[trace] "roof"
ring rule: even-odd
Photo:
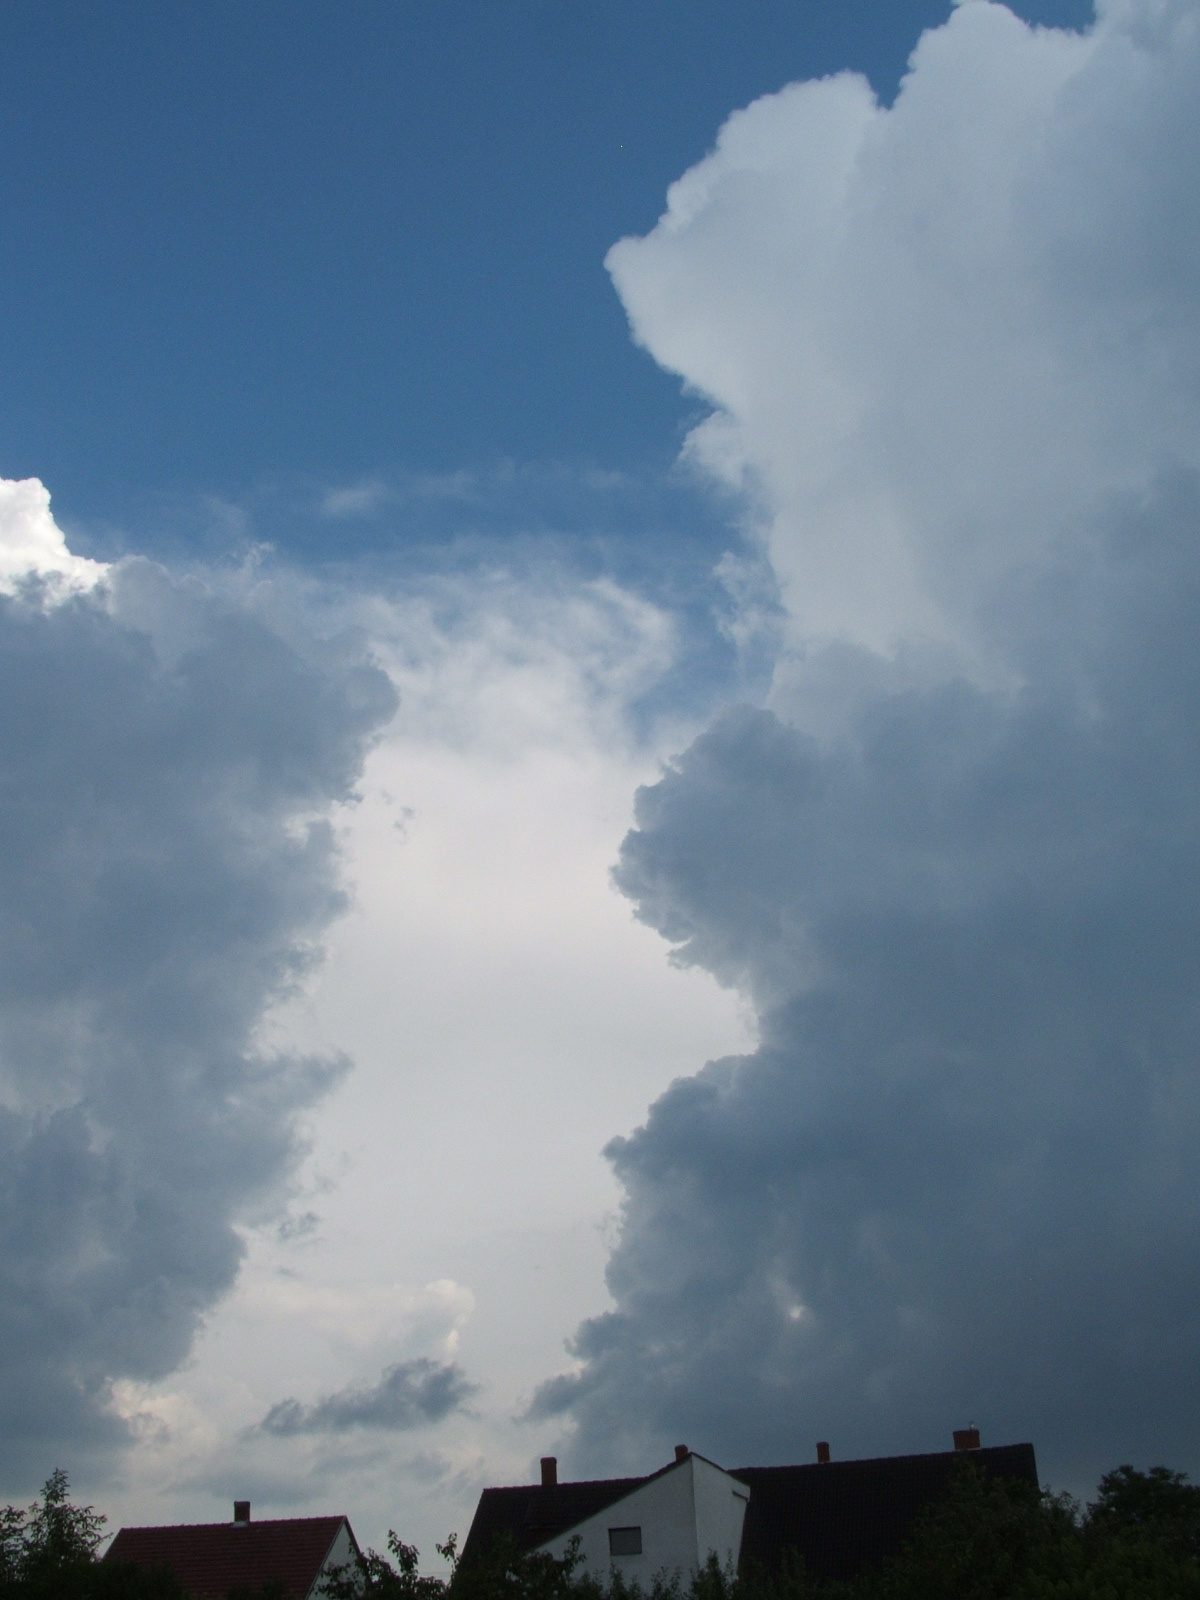
[[[649,1481],[649,1477],[559,1483],[551,1488],[535,1485],[484,1489],[462,1551],[463,1559],[482,1557],[503,1535],[510,1535],[519,1551],[532,1550],[610,1506]]]
[[[195,1600],[224,1600],[232,1586],[245,1584],[257,1588],[271,1580],[282,1580],[289,1600],[303,1600],[309,1593],[346,1518],[340,1515],[237,1523],[130,1528],[121,1528],[105,1555],[105,1560],[128,1562],[143,1568],[170,1568]]]
[[[738,1468],[731,1473],[751,1489],[744,1525],[739,1565],[743,1571],[752,1563],[775,1569],[785,1549],[798,1548],[809,1571],[819,1578],[849,1579],[864,1567],[873,1566],[898,1553],[919,1510],[945,1491],[955,1463],[967,1460],[988,1473],[1039,1485],[1032,1443],[951,1452],[775,1467]]]

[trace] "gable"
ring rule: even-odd
[[[536,1485],[484,1489],[461,1554],[464,1561],[481,1558],[506,1534],[520,1553],[533,1550],[610,1506],[647,1481],[646,1477],[562,1483],[547,1487]]]
[[[645,1480],[615,1501],[572,1526],[542,1546],[549,1554],[561,1559],[570,1540],[578,1539],[583,1571],[604,1579],[614,1562],[629,1576],[641,1576],[657,1570],[694,1570],[696,1563],[695,1522],[689,1463],[683,1462]],[[611,1542],[611,1532],[631,1534],[637,1529],[636,1548],[621,1550]]]
[[[645,1480],[615,1502],[547,1542],[542,1548],[558,1559],[565,1554],[569,1540],[577,1540],[583,1571],[605,1582],[611,1570],[619,1571],[627,1583],[637,1582],[648,1591],[657,1575],[679,1573],[689,1577],[714,1553],[721,1566],[736,1565],[748,1492],[743,1484],[705,1458],[691,1452]]]

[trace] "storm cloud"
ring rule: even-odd
[[[273,1406],[260,1424],[262,1432],[283,1438],[301,1434],[336,1433],[359,1427],[399,1432],[434,1423],[461,1407],[475,1389],[457,1363],[439,1363],[427,1358],[418,1358],[387,1367],[378,1384],[365,1389],[347,1388],[307,1406],[292,1397]]]
[[[9,594],[0,596],[0,834],[0,1432],[7,1485],[23,1490],[57,1463],[95,1468],[128,1437],[109,1400],[114,1379],[161,1377],[186,1357],[201,1317],[232,1283],[243,1251],[235,1224],[279,1202],[298,1149],[297,1118],[344,1068],[344,1061],[270,1054],[255,1036],[266,1006],[298,983],[319,956],[321,935],[344,905],[329,808],[351,795],[369,741],[395,708],[392,686],[354,641],[319,640],[295,617],[286,628],[270,621],[269,583],[179,581],[140,559],[105,569],[67,556],[41,495],[8,496]]]
[[[807,1459],[818,1437],[844,1455],[948,1447],[950,1428],[977,1421],[989,1442],[1034,1437],[1044,1473],[1083,1487],[1120,1458],[1200,1466],[1200,1045],[1200,344],[1200,6],[1135,0],[1106,5],[1086,35],[1029,29],[1000,6],[970,2],[922,40],[895,106],[881,109],[860,78],[794,86],[730,119],[712,155],[672,189],[668,213],[649,238],[619,245],[609,261],[639,339],[715,406],[689,443],[692,458],[746,491],[749,525],[779,576],[789,627],[767,704],[727,711],[641,795],[615,877],[640,918],[755,1006],[762,1045],[672,1084],[639,1130],[608,1148],[625,1193],[622,1231],[608,1268],[615,1309],[579,1329],[580,1370],[542,1386],[534,1412],[574,1416],[576,1460],[588,1470],[654,1461],[679,1437],[727,1462]]]

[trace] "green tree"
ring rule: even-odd
[[[1200,1487],[1189,1483],[1186,1475],[1157,1465],[1144,1473],[1123,1464],[1101,1478],[1097,1500],[1088,1507],[1084,1528],[1094,1536],[1128,1540],[1143,1539],[1166,1543],[1179,1552],[1200,1558]]]
[[[70,1501],[68,1476],[57,1468],[46,1481],[40,1498],[27,1509],[10,1506],[0,1509],[0,1600],[187,1600],[182,1587],[171,1573],[147,1571],[122,1563],[102,1562],[97,1559],[106,1519],[90,1506],[76,1506]]]
[[[856,1592],[853,1585],[836,1581],[819,1579],[811,1574],[799,1550],[789,1549],[784,1551],[778,1568],[769,1572],[760,1566],[739,1576],[732,1594],[734,1600],[848,1600]]]
[[[328,1600],[361,1600],[368,1595],[381,1600],[441,1600],[447,1593],[447,1581],[435,1576],[422,1576],[419,1572],[419,1552],[416,1546],[406,1544],[394,1530],[389,1530],[387,1544],[392,1560],[371,1548],[351,1562],[333,1569],[322,1580],[321,1594]],[[445,1545],[436,1545],[437,1552],[449,1561],[453,1570],[457,1557],[457,1537],[451,1533]]]
[[[1098,1496],[1081,1520],[1080,1559],[1068,1600],[1092,1600],[1092,1596],[1114,1597],[1118,1600],[1200,1600],[1200,1488],[1189,1484],[1185,1475],[1160,1466],[1143,1473],[1124,1464],[1101,1478]]]
[[[69,1482],[66,1472],[56,1468],[45,1482],[41,1497],[26,1510],[8,1505],[0,1515],[0,1581],[6,1594],[33,1596],[79,1593],[95,1563],[106,1519],[91,1507],[74,1507],[69,1498]]]
[[[448,1587],[448,1600],[589,1600],[602,1592],[593,1579],[575,1575],[581,1560],[578,1538],[570,1540],[564,1557],[556,1558],[545,1552],[520,1552],[510,1534],[497,1541],[485,1555],[468,1561],[452,1558],[452,1572]]]
[[[864,1573],[852,1587],[853,1593],[875,1600],[1005,1600],[1020,1593],[1021,1585],[1035,1573],[1056,1580],[1070,1568],[1070,1553],[1077,1538],[1075,1504],[1068,1499],[1046,1495],[1028,1483],[991,1476],[966,1459],[956,1462],[945,1494],[918,1516],[911,1535],[901,1554],[877,1572]]]

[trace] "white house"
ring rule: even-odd
[[[736,1567],[749,1491],[745,1485],[707,1459],[680,1447],[675,1461],[614,1502],[536,1548],[561,1559],[573,1539],[578,1539],[582,1570],[605,1578],[613,1568],[630,1580],[636,1578],[647,1591],[655,1574],[680,1572],[686,1581],[714,1553],[722,1567]]]

